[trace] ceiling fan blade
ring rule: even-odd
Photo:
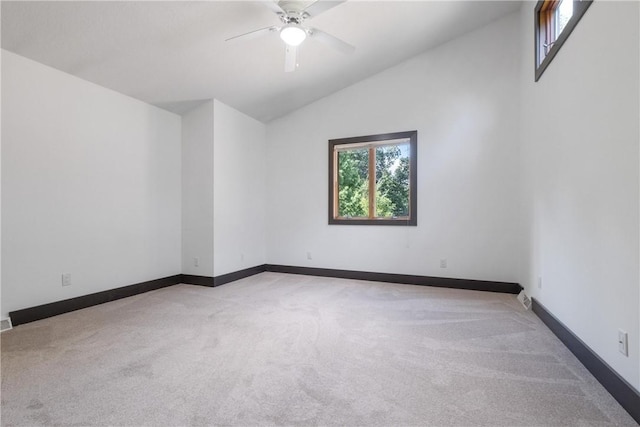
[[[259,2],[262,4],[273,12],[277,14],[286,14],[286,13],[278,4],[277,0],[268,0]]]
[[[285,72],[292,72],[296,70],[297,66],[297,47],[295,46],[285,45]]]
[[[276,26],[270,26],[239,35],[227,39],[224,41],[228,41],[236,39],[250,39],[262,36],[267,34],[271,32],[277,32],[280,28]]]
[[[345,2],[347,0],[339,0],[335,1],[333,0],[329,1],[323,0],[317,0],[303,10],[308,14],[311,19],[322,13],[340,4]]]
[[[330,34],[318,29],[314,28],[309,28],[308,33],[310,37],[328,45],[333,48],[345,54],[350,54],[355,51],[355,47]]]

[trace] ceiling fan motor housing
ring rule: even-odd
[[[313,1],[279,1],[278,6],[286,13],[278,13],[279,18],[285,25],[290,24],[295,24],[299,25],[303,23],[306,19],[310,17],[308,13],[304,11],[306,7],[313,3]]]
[[[315,0],[305,0],[301,1],[289,0],[282,0],[277,2],[277,4],[282,10],[288,12],[299,13],[305,10],[309,6],[315,2]]]

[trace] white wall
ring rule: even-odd
[[[214,101],[209,101],[186,113],[182,117],[182,273],[205,276],[213,276],[214,252],[213,208],[214,182],[213,170],[214,114]],[[195,265],[194,258],[198,258],[198,266]]]
[[[2,248],[2,215],[0,214],[0,319],[4,319],[7,315],[3,308],[2,301],[2,264],[1,260]],[[1,184],[2,170],[1,163],[2,165],[2,148],[2,137],[0,131],[0,213],[2,212],[2,194],[1,190],[2,186]],[[2,129],[2,86],[0,83],[0,130]],[[0,82],[2,78],[2,52],[0,49]],[[1,21],[1,8],[0,6],[0,23]],[[1,30],[0,32],[0,47],[1,45]]]
[[[522,55],[522,114],[523,167],[526,199],[525,216],[528,222],[528,242],[522,282],[526,289],[632,385],[640,389],[639,326],[639,148],[639,7],[637,2],[594,2],[538,82],[534,83],[533,62],[533,1],[523,7],[521,13]],[[630,357],[624,357],[617,349],[617,329],[629,332]],[[542,287],[538,289],[537,278],[542,277]]]
[[[6,51],[2,53],[2,316],[10,311],[139,282],[181,273],[180,252],[180,117]],[[72,286],[61,287],[61,273],[72,273]]]
[[[265,125],[216,100],[214,104],[214,249],[215,256],[214,271],[216,276],[266,263],[265,235],[266,175],[266,152]]]
[[[521,241],[520,228],[518,164],[514,160],[519,156],[519,15],[514,14],[450,42],[268,124],[268,199],[267,232],[268,262],[276,264],[505,281],[518,281]],[[418,130],[418,227],[328,225],[328,139],[410,130]],[[446,270],[439,267],[440,258],[447,258],[449,266]],[[311,252],[313,260],[307,260],[307,252]]]

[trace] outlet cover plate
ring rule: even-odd
[[[624,355],[628,357],[628,335],[626,331],[620,330],[618,332],[618,344],[619,352]]]

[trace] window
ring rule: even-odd
[[[542,74],[559,50],[588,8],[591,4],[593,0],[539,0],[535,9],[535,67],[535,81],[538,81]]]
[[[417,131],[408,131],[395,133],[339,139],[329,141],[329,224],[372,225],[417,225],[416,197],[417,193]]]

